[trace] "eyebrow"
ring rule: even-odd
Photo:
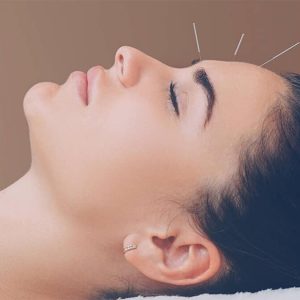
[[[207,128],[206,127],[209,122],[211,118],[213,113],[213,109],[215,105],[216,100],[215,93],[215,89],[204,68],[202,67],[193,72],[193,81],[205,89],[207,101],[208,103],[206,112],[206,116],[204,124],[203,128]]]

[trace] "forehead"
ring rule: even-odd
[[[225,79],[232,80],[231,84],[231,88],[241,92],[248,87],[256,87],[256,96],[262,91],[266,95],[275,91],[284,89],[284,80],[277,74],[267,69],[258,66],[253,64],[242,62],[221,61],[215,60],[206,60],[201,62],[194,67],[204,67],[210,75],[212,80],[214,81],[216,85],[220,85],[222,88],[222,83]]]
[[[236,162],[238,146],[241,138],[251,136],[258,134],[267,112],[270,107],[278,101],[279,97],[279,93],[284,93],[285,89],[284,80],[278,75],[268,70],[252,64],[236,62],[229,62],[206,60],[194,65],[195,69],[203,67],[206,71],[210,80],[214,86],[216,98],[215,108],[209,124],[205,130],[203,130],[199,147],[202,157],[206,157],[208,161],[212,161],[215,163],[210,165],[210,171],[216,174],[222,170],[231,169]]]
[[[252,64],[238,62],[208,61],[202,61],[200,67],[206,68],[206,71],[215,88],[216,100],[215,110],[213,116],[215,123],[226,122],[231,122],[232,125],[239,125],[244,133],[252,129],[258,128],[269,108],[278,101],[279,95],[284,93],[286,88],[284,81],[280,76],[275,73],[268,70]]]
[[[228,91],[230,92],[234,91],[239,94],[259,97],[268,96],[273,97],[275,92],[282,92],[285,88],[284,80],[277,74],[269,70],[250,63],[210,60],[206,60],[200,63],[199,62],[199,67],[205,67],[216,87],[216,92],[218,92],[217,86],[224,92]],[[230,83],[224,90],[224,82],[228,82],[230,79]],[[266,100],[262,101],[261,102],[266,102]]]

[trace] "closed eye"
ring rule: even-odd
[[[170,84],[169,95],[169,102],[173,105],[175,112],[178,117],[180,116],[180,114],[178,106],[177,93],[176,95],[175,89],[176,83],[173,83],[172,80]]]

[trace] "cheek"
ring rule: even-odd
[[[174,191],[174,187],[182,185],[184,170],[191,170],[189,163],[190,156],[184,148],[185,143],[176,126],[159,105],[152,103],[153,99],[110,99],[92,110],[72,110],[66,106],[48,105],[32,106],[40,108],[31,109],[31,120],[39,120],[39,124],[32,126],[30,133],[32,152],[32,167],[43,176],[53,192],[57,206],[65,215],[87,220],[94,218],[104,217],[105,212],[118,210],[122,205],[128,205],[128,200],[135,204],[134,199],[154,199],[157,194],[170,190]],[[35,104],[32,100],[42,96],[43,88],[30,91],[27,96],[33,102],[28,104]]]
[[[175,175],[178,168],[180,155],[176,152],[178,148],[174,127],[170,126],[165,117],[142,104],[129,105],[117,101],[100,111],[78,114],[71,113],[67,115],[56,111],[52,111],[32,136],[33,167],[42,172],[41,176],[46,177],[52,191],[55,191],[55,198],[59,207],[69,215],[75,215],[81,218],[90,218],[97,215],[104,207],[125,204],[129,199],[151,197],[151,193],[165,188],[170,182],[171,175]]]

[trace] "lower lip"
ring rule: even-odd
[[[76,80],[76,84],[80,97],[85,105],[88,105],[88,97],[87,88],[88,90],[87,74],[83,72],[79,71],[79,72],[76,71],[71,74],[71,76]],[[77,78],[74,78],[75,77]]]

